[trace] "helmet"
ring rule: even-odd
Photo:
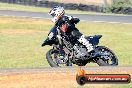
[[[51,9],[49,13],[52,17],[52,20],[55,24],[60,18],[61,17],[65,14],[64,8],[60,6],[56,6],[52,9]]]

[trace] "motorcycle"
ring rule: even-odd
[[[100,66],[114,66],[118,65],[118,60],[114,52],[108,48],[104,46],[98,46],[99,40],[102,36],[102,35],[87,36],[86,39],[93,45],[94,49],[92,52],[88,53],[86,47],[71,36],[63,35],[60,30],[58,26],[57,28],[57,36],[51,40],[48,39],[48,38],[42,43],[42,47],[46,45],[54,46],[53,47],[53,48],[49,50],[46,54],[46,58],[48,62],[51,67],[57,67],[61,66],[59,67],[66,66],[73,66],[71,65],[75,64],[79,66],[85,66],[86,64],[91,62],[96,63]],[[59,51],[60,49],[59,45],[62,45],[63,47],[63,48],[65,55],[64,53],[64,58],[60,58],[60,55]]]

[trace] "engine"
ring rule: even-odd
[[[63,42],[67,48],[68,50],[73,51],[74,56],[75,60],[86,60],[87,58],[88,53],[86,47],[85,47],[81,44],[74,44],[74,41],[73,44],[75,45],[70,44],[72,43],[63,38]]]
[[[66,48],[68,49],[63,51],[68,52],[67,54],[69,54],[70,52],[70,54],[72,57],[72,63],[73,63],[79,66],[84,66],[88,63],[87,62],[89,55],[87,51],[86,47],[81,44],[74,44],[74,41],[73,43],[72,41],[73,44],[70,43],[72,42],[70,42],[65,40],[66,39],[63,39],[63,43],[65,44]],[[69,50],[71,51],[66,51]]]
[[[72,50],[73,49],[73,45],[68,41],[67,42],[64,38],[63,41],[66,46],[69,50]]]
[[[88,53],[86,48],[82,45],[79,46],[78,44],[75,44],[73,48],[74,50],[74,54],[75,58],[85,60]]]

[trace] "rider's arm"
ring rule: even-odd
[[[70,16],[69,15],[69,19],[71,23],[75,23],[76,24],[80,21],[79,18],[74,17]]]
[[[58,24],[59,26],[65,23],[66,23],[68,29],[69,26],[71,26],[71,24],[76,24],[80,21],[79,18],[77,18],[70,16],[64,16],[59,20]]]
[[[79,18],[73,17],[72,16],[71,23],[75,23],[76,24],[80,21]]]

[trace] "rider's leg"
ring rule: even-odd
[[[78,41],[87,47],[88,52],[89,52],[93,50],[93,45],[89,43],[89,42],[85,37],[83,34],[78,40]]]
[[[85,45],[89,53],[90,52],[93,50],[93,45],[89,43],[89,42],[82,33],[81,34],[78,30],[74,30],[70,33],[72,33],[73,37],[76,37],[78,41],[84,45],[84,47]]]

